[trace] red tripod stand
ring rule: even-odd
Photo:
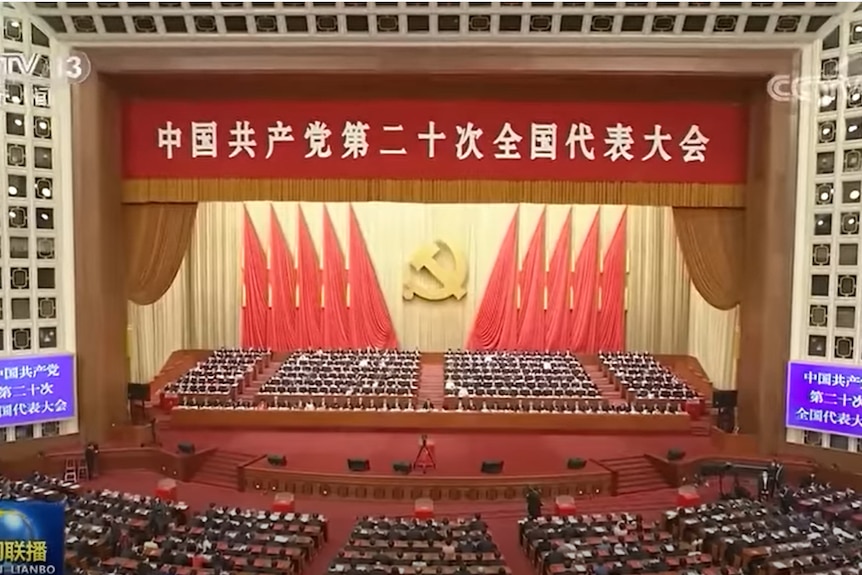
[[[412,470],[417,470],[426,473],[429,469],[433,470],[436,469],[435,446],[433,441],[429,441],[427,435],[422,435],[419,440],[419,449],[412,466]]]

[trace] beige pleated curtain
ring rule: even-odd
[[[129,294],[133,377],[144,381],[155,375],[171,351],[186,348],[210,348],[239,343],[239,313],[242,299],[241,270],[242,213],[247,207],[262,238],[267,237],[269,205],[274,206],[290,246],[295,238],[296,202],[178,202],[160,187],[161,202],[126,204],[127,289]],[[692,354],[699,359],[717,387],[732,387],[734,378],[741,276],[743,210],[739,208],[636,206],[628,207],[629,278],[627,328],[627,347],[662,353]],[[461,305],[435,304],[433,317],[447,321],[425,321],[421,306],[405,306],[400,297],[387,297],[402,344],[432,350],[463,344],[463,334],[450,332],[469,324],[495,254],[477,246],[498,245],[493,236],[511,217],[514,206],[501,204],[430,204],[422,203],[359,203],[354,205],[378,272],[384,294],[399,294],[400,273],[412,247],[411,241],[391,241],[412,234],[426,242],[430,228],[439,235],[441,222],[450,241],[466,250],[473,269],[468,300]],[[580,191],[553,195],[567,200],[594,197],[620,204],[620,185],[606,184],[602,193]],[[692,186],[670,188],[665,184],[647,200],[675,200],[690,207]],[[521,242],[527,242],[542,206],[526,203],[521,209]],[[599,206],[574,205],[575,236],[584,232]],[[555,239],[569,206],[548,206],[548,241]],[[624,206],[602,206],[602,230],[611,231]],[[320,225],[323,203],[313,202],[302,205],[310,226]],[[334,203],[327,193],[327,206],[335,222],[343,220],[347,204]],[[723,191],[727,205],[738,204],[736,192]],[[183,197],[189,197],[190,183],[181,189]],[[463,186],[456,186],[464,198],[470,195]],[[402,202],[419,192],[402,194]],[[392,229],[400,221],[405,230]],[[430,201],[444,199],[439,193]]]

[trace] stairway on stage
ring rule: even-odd
[[[268,381],[278,370],[290,354],[286,352],[274,352],[269,363],[260,373],[256,374],[252,382],[243,389],[243,393],[236,399],[253,401],[262,385]]]
[[[607,401],[612,405],[622,405],[626,403],[622,396],[621,392],[610,379],[596,355],[579,355],[578,358],[586,373],[599,390],[602,398]]]
[[[419,407],[427,400],[431,402],[436,408],[442,408],[445,394],[444,357],[443,353],[422,353],[420,361],[418,394],[417,395]]]

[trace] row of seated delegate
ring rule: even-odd
[[[327,538],[327,522],[322,516],[213,507],[194,515],[186,505],[144,496],[108,491],[83,491],[79,486],[51,478],[37,475],[26,481],[0,481],[0,497],[7,499],[22,498],[65,502],[67,512],[65,573],[84,574],[152,575],[169,572],[178,575],[189,575],[195,572],[257,573],[262,574],[299,573]]]
[[[410,411],[419,412],[440,410],[433,403],[412,398],[361,396],[340,396],[293,398],[278,396],[257,401],[190,397],[181,399],[178,407],[184,409],[278,410],[309,411],[374,411],[387,412]],[[677,403],[655,403],[650,405],[614,404],[601,400],[517,400],[511,401],[458,399],[454,408],[446,406],[447,411],[464,412],[502,413],[571,414],[597,414],[602,415],[625,414],[663,415],[683,413]]]
[[[176,564],[175,550],[179,549],[191,558],[200,555],[200,568],[223,572],[247,571],[269,573],[299,572],[303,566],[312,560],[320,546],[327,540],[327,523],[322,516],[235,509],[212,506],[205,511],[191,518],[188,525],[175,528],[169,535],[154,539],[158,546],[145,551],[144,559],[161,565]],[[190,540],[199,542],[190,545]],[[185,566],[191,561],[182,561]]]
[[[626,399],[630,401],[652,400],[667,401],[676,401],[682,403],[700,399],[698,394],[686,383],[680,379],[664,366],[651,354],[642,353],[604,352],[599,354],[600,361],[611,377],[619,385]]]
[[[796,510],[809,513],[820,513],[830,520],[844,522],[853,522],[862,528],[862,494],[850,489],[836,490],[827,485],[812,482],[795,493],[791,503]]]
[[[673,535],[659,524],[644,520],[640,515],[622,514],[558,517],[554,516],[520,520],[519,531],[522,547],[541,575],[595,575],[677,574],[736,575],[739,570],[722,567],[708,555],[676,541]]]
[[[447,398],[484,398],[579,399],[600,397],[601,393],[577,359],[568,352],[483,352],[451,350],[444,355],[445,391]]]
[[[361,518],[354,527],[346,544],[331,562],[328,573],[346,575],[481,575],[512,575],[493,540],[483,519],[478,515],[472,518],[452,520],[377,518],[367,517]]]
[[[459,398],[445,397],[443,406],[445,410],[458,411],[502,412],[535,413],[574,413],[629,414],[633,413],[654,414],[673,414],[682,412],[677,402],[654,402],[638,405],[625,402],[611,402],[607,399],[597,398],[561,398],[547,399],[490,397],[492,398]]]
[[[774,506],[748,500],[735,500],[692,508],[682,509],[666,514],[666,526],[681,540],[687,542],[718,560],[756,575],[783,575],[804,573],[826,575],[858,575],[862,560],[862,519],[859,496],[854,491],[836,490],[826,485],[813,484],[805,488],[784,490],[780,497],[780,505]]]
[[[638,575],[642,574],[723,575],[742,573],[749,575],[859,575],[862,563],[862,497],[851,490],[837,490],[825,485],[813,483],[798,489],[784,488],[775,502],[734,499],[668,511],[658,522],[651,522],[638,515],[623,514],[537,517],[519,521],[521,545],[541,575]]]
[[[215,350],[206,360],[199,363],[175,381],[168,384],[162,390],[163,395],[184,397],[189,396],[223,398],[233,398],[241,394],[244,386],[251,384],[254,378],[266,365],[272,353],[265,349],[224,349]]]
[[[280,366],[278,370],[258,391],[261,397],[285,396],[339,395],[414,396],[418,385],[420,354],[416,351],[408,351],[369,349],[365,350],[308,350],[294,353]]]

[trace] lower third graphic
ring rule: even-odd
[[[64,522],[64,504],[34,501],[0,501],[0,575],[54,575],[63,573],[65,527]]]

